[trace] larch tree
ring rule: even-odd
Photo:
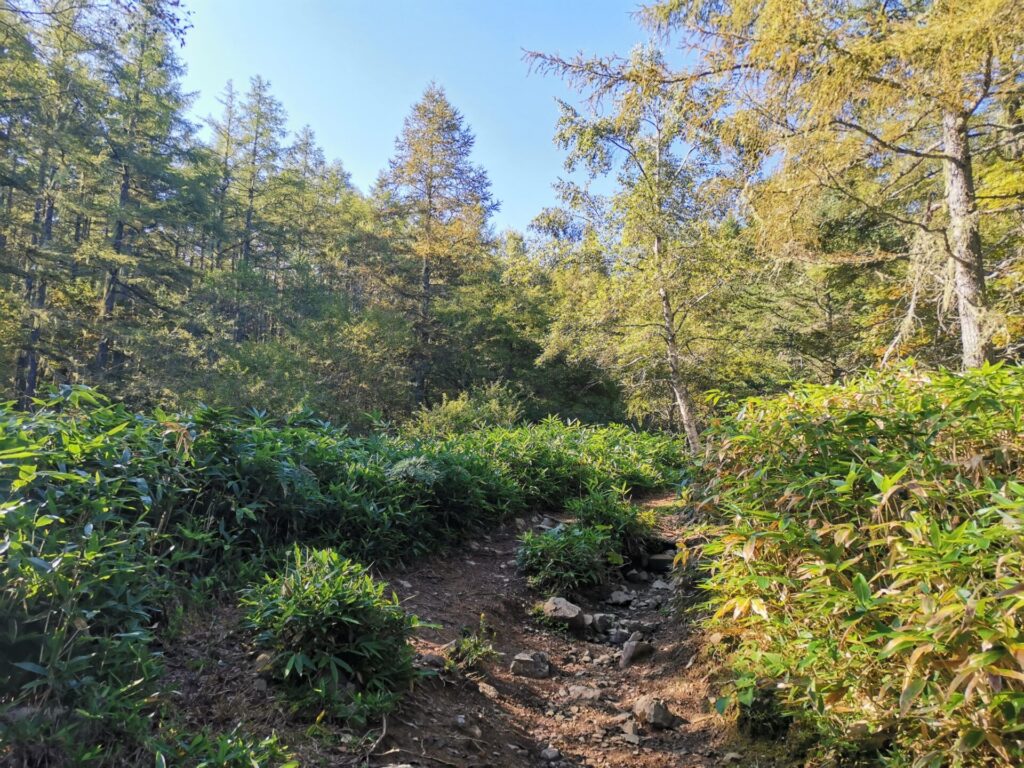
[[[957,308],[962,365],[977,367],[989,357],[991,338],[1000,321],[991,311],[987,290],[983,217],[1021,210],[1024,194],[1020,174],[999,173],[1012,159],[1024,126],[1021,104],[1024,69],[1024,27],[1020,0],[866,0],[815,0],[801,4],[785,0],[668,0],[643,9],[645,20],[662,31],[679,33],[694,63],[667,78],[680,91],[712,89],[718,97],[707,102],[708,114],[720,120],[724,130],[759,153],[769,181],[753,195],[767,247],[779,252],[808,246],[801,219],[807,197],[823,187],[876,214],[884,214],[914,230],[933,235],[948,259]]]
[[[637,49],[623,68],[629,75],[618,90],[600,91],[587,73],[599,69],[599,62],[579,69],[552,57],[534,56],[535,64],[564,73],[594,94],[593,109],[586,115],[563,101],[555,141],[568,152],[567,171],[582,165],[590,179],[614,173],[617,187],[608,197],[595,194],[587,187],[561,182],[562,199],[591,232],[591,246],[599,257],[581,270],[573,270],[577,283],[567,288],[560,319],[556,317],[549,346],[553,350],[565,350],[569,345],[604,362],[640,398],[651,401],[650,387],[665,387],[676,419],[694,452],[701,450],[700,427],[694,400],[696,382],[707,383],[708,334],[701,321],[707,310],[722,300],[722,290],[729,284],[738,252],[727,232],[724,199],[714,191],[717,148],[687,130],[688,105],[665,84],[665,61],[655,49]]]
[[[447,286],[457,281],[471,259],[487,247],[488,219],[499,205],[492,197],[487,173],[471,161],[471,154],[475,139],[459,111],[451,104],[442,88],[431,84],[405,120],[402,132],[396,141],[395,154],[378,182],[377,192],[383,217],[401,229],[405,246],[401,255],[407,262],[404,279],[394,285],[411,305],[416,344],[413,354],[413,394],[417,405],[426,404],[429,396],[429,384],[438,331],[434,316],[434,302]]]

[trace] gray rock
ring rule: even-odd
[[[542,606],[543,615],[549,620],[566,625],[570,630],[579,631],[585,628],[585,615],[582,609],[578,606],[561,597],[551,597]]]
[[[621,645],[629,640],[630,634],[628,630],[617,627],[612,629],[608,633],[608,638],[610,643],[617,645]]]
[[[671,584],[661,579],[657,579],[651,584],[651,588],[657,590],[671,590],[672,588]]]
[[[729,752],[724,755],[721,761],[723,765],[729,765],[741,762],[743,758],[742,754],[735,752]]]
[[[561,758],[561,752],[556,748],[550,746],[541,751],[541,759],[547,762],[553,762]]]
[[[652,572],[657,573],[668,573],[672,571],[675,557],[675,551],[669,551],[650,555],[647,561],[647,569]]]
[[[438,654],[428,653],[420,656],[419,661],[423,666],[437,668],[444,668],[447,664],[445,657]]]
[[[627,717],[627,719],[621,724],[621,729],[624,734],[629,735],[639,736],[639,729],[636,721]]]
[[[625,579],[632,583],[644,583],[650,581],[650,576],[647,572],[634,569],[631,569],[625,573]]]
[[[651,695],[644,695],[634,704],[633,712],[637,720],[642,724],[659,729],[672,729],[682,721],[670,711],[663,701]]]
[[[627,605],[633,602],[634,596],[631,594],[622,590],[617,590],[612,592],[610,596],[606,600],[607,603],[613,605]]]
[[[626,668],[632,664],[643,660],[649,658],[654,655],[656,649],[653,645],[647,642],[630,640],[624,644],[620,664],[620,668]]]
[[[550,665],[547,655],[541,652],[523,652],[516,655],[513,660],[510,669],[511,673],[515,675],[537,679],[547,678],[550,673]]]
[[[594,613],[592,619],[592,626],[595,631],[603,634],[607,632],[612,626],[615,618],[613,614],[599,613]]]
[[[577,685],[573,685],[568,687],[568,699],[571,701],[594,702],[599,701],[602,695],[600,689],[594,687]]]
[[[267,680],[261,677],[262,678],[257,678],[254,684],[254,690],[260,693],[265,693],[268,689],[268,684]]]

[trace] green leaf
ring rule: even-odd
[[[913,678],[907,684],[901,693],[899,701],[900,709],[900,715],[905,716],[917,698],[925,688],[927,682],[922,678]]]
[[[42,676],[47,676],[48,673],[47,669],[33,662],[16,662],[12,665],[26,671]]]

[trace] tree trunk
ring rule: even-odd
[[[37,261],[48,244],[52,234],[52,225],[55,212],[53,198],[47,191],[50,164],[49,159],[50,149],[47,145],[43,151],[38,177],[37,193],[34,206],[33,221],[32,247],[24,258],[26,315],[24,321],[25,329],[24,342],[18,351],[15,363],[15,394],[21,408],[28,409],[37,392],[39,369],[39,341],[41,337],[42,320],[41,314],[46,302],[46,276],[40,272]]]
[[[985,363],[989,356],[988,338],[984,327],[986,302],[983,260],[966,118],[965,114],[947,111],[943,115],[943,135],[945,158],[945,193],[949,219],[947,238],[950,252],[954,265],[954,285],[958,303],[962,348],[962,361],[964,368],[979,367]]]
[[[679,353],[674,318],[668,293],[663,287],[658,290],[662,305],[667,360],[669,368],[669,381],[674,403],[691,450],[698,454],[702,449],[697,418],[686,385],[682,380],[679,369]]]
[[[112,323],[120,282],[120,268],[116,266],[109,269],[102,304],[100,321],[103,328],[97,350],[96,363],[96,370],[102,374],[109,364],[112,340],[108,326]],[[119,193],[119,214],[115,226],[113,241],[113,250],[118,256],[125,253],[125,229],[124,212],[130,200],[131,174],[128,164],[122,164],[122,178]]]
[[[424,255],[422,260],[421,275],[420,319],[416,335],[419,346],[416,355],[414,374],[414,399],[417,407],[426,405],[426,392],[430,363],[429,353],[430,333],[431,270],[429,256]]]

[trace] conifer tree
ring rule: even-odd
[[[1020,105],[1024,79],[1024,25],[1020,24],[1021,6],[1016,0],[943,0],[795,3],[785,0],[752,3],[715,0],[667,0],[645,8],[644,17],[662,31],[677,32],[698,63],[667,78],[679,89],[704,96],[708,119],[720,121],[725,131],[759,153],[771,178],[760,197],[763,232],[773,247],[801,248],[808,236],[797,227],[809,192],[821,187],[914,229],[939,236],[950,265],[958,313],[962,365],[978,367],[989,357],[991,339],[1001,320],[992,314],[987,290],[983,218],[1024,208],[1024,185],[1006,182],[1005,170],[1024,126]]]
[[[377,185],[383,216],[403,232],[404,246],[400,255],[407,263],[399,290],[410,306],[416,338],[413,365],[414,398],[418,405],[426,404],[433,357],[438,341],[433,305],[439,293],[457,280],[472,258],[486,247],[488,218],[499,206],[492,198],[487,173],[470,160],[475,138],[441,88],[432,84],[413,108],[396,143],[395,154]]]

